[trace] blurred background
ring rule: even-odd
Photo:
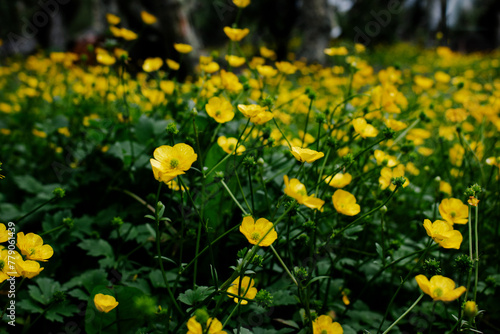
[[[276,51],[278,59],[285,59],[290,51],[311,61],[323,62],[324,58],[323,49],[328,46],[361,43],[370,48],[383,44],[405,41],[426,47],[446,45],[457,51],[466,52],[493,50],[500,45],[500,0],[390,0],[386,1],[368,0],[252,0],[250,5],[241,11],[237,26],[249,28],[252,32],[244,41],[251,46],[265,46]],[[151,57],[177,57],[172,43],[188,43],[194,47],[193,58],[225,46],[228,40],[223,31],[223,27],[233,25],[239,10],[231,0],[18,0],[0,2],[1,21],[0,30],[0,58],[16,54],[32,54],[39,50],[83,52],[88,44],[101,45],[111,40],[105,13],[113,13],[121,18],[120,25],[139,34],[139,38],[127,46],[132,59]],[[151,25],[146,25],[141,21],[140,11],[146,11],[156,16],[159,20]]]

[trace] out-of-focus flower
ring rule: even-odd
[[[348,185],[351,181],[352,179],[352,175],[348,173],[343,173],[339,172],[332,177],[332,176],[325,177],[324,181],[329,185],[335,188],[343,188]]]
[[[257,69],[258,73],[264,77],[271,77],[275,76],[278,72],[277,70],[272,67],[268,65],[257,65]]]
[[[178,70],[180,68],[180,64],[177,62],[171,59],[166,59],[166,63],[169,68],[173,70]]]
[[[238,92],[242,90],[243,89],[243,85],[239,82],[238,78],[234,73],[230,72],[226,72],[225,70],[221,70],[220,73],[222,86],[228,91],[231,92]]]
[[[211,97],[205,107],[206,111],[209,116],[213,118],[216,122],[221,123],[225,123],[231,121],[234,117],[235,114],[233,110],[233,107],[230,102],[223,97]]]
[[[141,18],[144,23],[148,25],[151,25],[157,22],[157,17],[145,11],[141,11]]]
[[[152,72],[156,71],[161,68],[163,64],[163,60],[160,58],[158,57],[154,57],[156,58],[147,58],[144,62],[142,67],[145,72]]]
[[[388,167],[386,167],[382,168],[381,172],[381,176],[379,178],[379,183],[382,189],[386,189],[388,187],[393,192],[396,186],[392,183],[392,179],[398,177],[404,177],[405,173],[405,166],[401,164],[396,167],[392,169]],[[410,181],[407,177],[406,180],[404,184],[403,183],[403,188],[409,185]]]
[[[258,125],[264,124],[273,118],[273,114],[267,110],[267,108],[256,104],[248,105],[238,104],[238,109],[246,118],[250,118],[250,121]]]
[[[116,61],[116,59],[111,55],[107,53],[99,53],[96,55],[96,59],[98,63],[109,66],[114,64]]]
[[[248,6],[249,5],[251,1],[249,0],[232,0],[235,5],[240,8],[244,8]]]
[[[324,153],[309,149],[305,148],[301,148],[296,146],[292,146],[291,151],[291,152],[296,159],[301,162],[306,162],[311,163],[323,157],[324,157]]]
[[[367,121],[363,118],[357,118],[352,121],[352,122],[354,129],[362,138],[375,137],[377,136],[378,132],[378,130],[372,125],[367,123]]]
[[[346,47],[342,46],[340,47],[335,47],[324,49],[324,53],[329,56],[340,56],[347,55],[348,53],[348,51]]]
[[[224,27],[224,31],[230,40],[235,41],[240,41],[250,32],[248,28],[242,29],[227,27],[228,26]]]
[[[284,61],[280,61],[282,62],[276,62],[275,64],[278,70],[282,73],[289,75],[293,74],[297,71],[297,67],[288,62]]]
[[[236,153],[235,150],[237,143],[237,138],[231,137],[227,138],[224,136],[220,136],[217,141],[218,145],[228,154],[232,153],[235,154],[240,155],[247,149],[242,145],[240,144],[236,150]]]
[[[442,218],[451,225],[456,224],[466,224],[468,221],[468,206],[459,199],[453,198],[443,199],[439,206],[439,211]]]
[[[180,53],[185,54],[190,53],[193,49],[191,45],[187,44],[179,43],[175,43],[174,46],[175,50]]]
[[[245,62],[246,61],[244,57],[240,57],[232,55],[226,55],[225,58],[231,67],[238,67],[242,66]]]
[[[112,25],[116,25],[120,23],[121,19],[117,16],[113,14],[109,13],[106,14],[106,19],[109,24]]]

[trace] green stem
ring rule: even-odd
[[[285,135],[284,134],[280,128],[275,118],[273,116],[273,120],[277,128],[285,140],[287,142],[290,149],[292,148],[292,146]]]
[[[421,293],[421,294],[417,299],[403,314],[386,329],[382,334],[386,334],[387,333],[401,320],[415,307],[422,298],[424,295],[424,293]]]
[[[160,220],[158,208],[159,198],[162,185],[162,182],[160,182],[158,188],[156,199],[155,221],[156,229],[156,247],[159,264],[160,268],[169,296],[173,303],[175,307],[181,315],[183,315],[183,311],[177,303],[175,298],[171,290],[163,265],[163,261],[161,252],[160,241],[161,237],[160,230],[159,225],[160,227]]]
[[[298,285],[298,283],[295,278],[289,270],[285,263],[284,263],[282,259],[276,251],[272,244],[270,247],[276,257],[285,270],[292,280],[297,287]]]
[[[304,130],[304,134],[302,140],[302,145],[300,146],[304,147],[305,139],[305,138],[307,134],[307,130],[309,118],[310,112],[312,108],[312,106],[314,99],[312,99],[314,98],[310,99],[310,102],[307,115],[306,118],[305,126]]]
[[[225,180],[221,180],[221,183],[226,190],[229,194],[230,196],[243,213],[245,216],[249,215],[236,199],[224,181]]]
[[[58,198],[59,197],[54,196],[54,197],[44,203],[41,204],[37,207],[21,217],[15,220],[16,225],[18,223],[41,208],[46,205],[52,202]]]
[[[478,252],[479,247],[478,240],[478,207],[476,203],[475,210],[475,243],[476,247],[475,270],[475,274],[474,295],[474,302],[476,302],[477,293],[478,279],[479,256],[479,250]]]
[[[47,234],[52,233],[65,227],[65,225],[61,225],[59,226],[54,228],[48,231],[44,231],[44,232],[37,234],[40,236],[46,235]]]

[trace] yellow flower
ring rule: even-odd
[[[101,64],[109,66],[114,64],[116,61],[116,59],[111,55],[107,53],[98,53],[96,57],[97,62]]]
[[[110,26],[109,29],[113,36],[119,38],[123,37],[122,36],[122,32],[121,28],[116,27],[114,26]]]
[[[340,213],[348,216],[352,216],[357,215],[360,211],[360,205],[356,204],[356,198],[350,193],[341,189],[337,189],[332,197],[332,201],[336,211]]]
[[[346,186],[351,182],[352,178],[351,174],[347,173],[343,173],[339,172],[332,177],[332,176],[325,177],[324,181],[329,185],[335,188],[342,188]]]
[[[442,218],[447,221],[450,225],[457,224],[466,224],[468,221],[468,206],[459,199],[453,198],[443,199],[439,206],[439,211]]]
[[[10,233],[7,229],[7,228],[4,224],[0,223],[0,243],[1,243],[5,242],[9,240],[11,234]]]
[[[479,201],[476,197],[472,196],[470,196],[468,200],[468,204],[472,206],[476,206],[475,207],[478,205]]]
[[[190,53],[193,49],[191,45],[187,44],[179,43],[175,43],[174,46],[175,50],[180,53],[185,54]]]
[[[163,60],[160,58],[158,57],[154,57],[156,58],[147,58],[144,62],[142,66],[143,70],[146,72],[153,72],[158,70],[159,69],[160,69],[163,64]]]
[[[355,44],[355,49],[357,53],[362,53],[366,51],[366,49],[365,45],[358,43]]]
[[[240,226],[240,232],[247,238],[248,242],[254,245],[258,243],[261,238],[265,238],[259,243],[259,246],[266,247],[272,244],[277,238],[277,233],[274,228],[273,223],[268,220],[264,218],[259,218],[256,222],[252,216],[245,216]]]
[[[226,72],[225,70],[221,70],[220,73],[222,86],[228,91],[233,92],[238,92],[242,90],[243,89],[243,85],[239,82],[238,78],[234,73],[230,72]]]
[[[232,0],[235,5],[240,8],[244,8],[248,6],[249,5],[251,1],[249,0]]]
[[[113,14],[109,13],[106,14],[106,19],[109,24],[112,25],[116,25],[120,23],[120,18],[117,16]]]
[[[414,81],[416,85],[424,89],[428,89],[432,87],[434,83],[432,79],[418,75],[414,77]]]
[[[381,171],[381,175],[379,178],[379,183],[382,189],[386,189],[388,186],[391,191],[393,191],[397,187],[392,183],[392,179],[398,177],[404,177],[405,173],[405,166],[401,164],[396,167],[392,169],[387,167],[383,167]],[[404,184],[403,183],[403,188],[409,185],[410,181],[407,177],[406,180]]]
[[[121,37],[126,40],[134,40],[138,38],[138,35],[134,32],[130,30],[123,28],[121,28]]]
[[[452,188],[450,184],[448,182],[444,181],[441,180],[440,183],[439,187],[439,191],[448,194],[450,197],[452,193]]]
[[[239,41],[241,40],[250,32],[248,28],[242,29],[233,28],[226,26],[225,28],[224,26],[224,31],[230,40],[235,41]]]
[[[39,274],[44,268],[40,266],[39,262],[35,261],[29,260],[24,261],[21,255],[16,252],[14,256],[14,260],[16,268],[17,273],[22,276],[31,279]]]
[[[71,134],[70,133],[68,127],[62,127],[57,129],[58,133],[59,133],[67,137],[70,137]]]
[[[326,315],[322,315],[320,316],[314,320],[313,325],[313,334],[343,334],[343,329],[339,323],[337,322],[333,322],[333,320],[330,316]]]
[[[206,325],[206,329],[208,327],[208,334],[225,334],[226,332],[222,330],[223,327],[221,322],[216,318],[208,318]],[[203,331],[203,328],[200,323],[196,320],[196,316],[192,316],[188,321],[187,324],[188,330],[187,334],[202,334],[207,333],[206,331]]]
[[[232,137],[228,138],[224,137],[226,136],[222,136],[218,138],[217,143],[227,154],[231,153],[235,154],[235,148],[237,144],[237,138]],[[241,155],[246,149],[243,145],[239,145],[236,151],[236,155]]]
[[[225,123],[231,121],[234,117],[235,114],[233,110],[233,107],[230,102],[223,97],[211,97],[205,107],[206,111],[209,116],[213,118],[216,122],[221,123]]]
[[[354,129],[356,133],[360,134],[362,138],[372,137],[376,137],[378,133],[378,130],[370,124],[368,124],[364,118],[357,118],[352,121],[352,122]]]
[[[107,313],[117,307],[119,303],[116,301],[115,297],[109,295],[105,295],[100,293],[95,295],[94,299],[94,303],[96,308],[99,312],[103,312]]]
[[[187,191],[186,190],[186,188],[182,186],[178,186],[180,185],[173,179],[167,183],[168,188],[173,190],[174,191],[178,191],[182,189],[183,192]],[[187,187],[187,190],[189,190],[189,187]]]
[[[265,46],[261,46],[259,50],[262,57],[270,59],[274,59],[276,58],[276,54],[275,51],[272,50],[265,47]]]
[[[250,121],[257,125],[261,125],[267,122],[273,118],[273,114],[267,110],[267,108],[256,104],[248,105],[239,104],[237,107],[240,112],[247,118],[250,118]]]
[[[16,259],[21,256],[15,251],[14,256],[10,253],[8,249],[0,245],[0,283],[4,282],[7,279],[11,276],[18,277],[20,276],[16,269],[15,265],[8,265],[13,263]]]
[[[442,71],[436,71],[434,75],[435,78],[437,82],[443,83],[447,83],[449,82],[451,78],[450,75]]]
[[[169,81],[162,80],[160,83],[160,89],[167,94],[171,95],[172,94],[173,94],[175,88],[175,84],[174,82],[169,80]]]
[[[451,108],[451,109],[446,110],[445,117],[451,122],[455,123],[459,123],[465,121],[468,115],[464,108],[454,108],[456,109]]]
[[[178,70],[180,68],[180,64],[175,61],[171,59],[166,59],[166,63],[169,68],[173,70]]]
[[[284,188],[285,194],[297,200],[298,203],[306,206],[312,209],[320,209],[324,205],[324,201],[318,198],[316,198],[314,194],[310,196],[307,195],[307,191],[305,186],[297,179],[293,179],[289,180],[288,176],[284,175],[285,190]]]
[[[153,15],[145,11],[141,11],[141,18],[144,23],[148,25],[151,25],[157,22],[157,18]]]
[[[473,301],[467,301],[464,306],[464,315],[469,319],[473,319],[478,313],[478,308],[477,304]]]
[[[455,143],[453,147],[449,149],[449,158],[451,163],[456,166],[459,167],[462,165],[463,159],[465,152],[464,148],[459,144]]]
[[[446,222],[441,220],[436,220],[433,224],[429,219],[425,219],[423,225],[428,235],[437,243],[444,248],[451,249],[449,248],[459,249],[464,237],[462,235],[459,231],[453,229],[451,225]]]
[[[296,159],[301,162],[306,162],[311,163],[323,157],[324,157],[324,153],[309,149],[305,148],[301,148],[296,146],[292,146],[291,151],[291,152]]]
[[[196,161],[197,157],[192,147],[183,143],[179,143],[172,147],[167,145],[160,146],[154,150],[154,159],[150,159],[154,176],[158,181],[167,183],[178,175],[185,174],[185,171],[189,169],[194,161]]]
[[[210,74],[215,72],[219,70],[220,67],[218,63],[215,62],[211,62],[207,64],[200,64],[200,69],[205,72]]]
[[[375,150],[374,152],[374,156],[376,160],[378,165],[382,164],[383,165],[391,168],[396,166],[398,163],[397,158],[393,156],[389,155],[384,152],[380,150]]]
[[[231,285],[227,290],[228,293],[249,299],[254,299],[257,293],[257,290],[254,286],[254,280],[247,276],[243,276],[240,283],[240,277],[236,278]],[[228,297],[233,298],[235,303],[239,303],[239,298],[228,295]],[[248,304],[248,300],[241,299],[241,305],[245,305]]]
[[[335,47],[324,49],[324,53],[327,55],[332,56],[338,56],[347,55],[348,53],[348,51],[346,47],[341,46],[336,48]]]
[[[442,301],[452,301],[458,299],[467,289],[463,286],[456,288],[455,282],[451,279],[440,275],[436,275],[430,278],[430,282],[425,275],[419,275],[415,277],[415,278],[421,290],[428,295],[435,301],[441,300]]]
[[[257,70],[261,76],[262,75],[264,77],[271,77],[275,76],[278,72],[277,70],[272,67],[268,65],[257,65]]]
[[[399,131],[404,129],[408,126],[406,124],[400,121],[393,119],[386,119],[385,121],[385,125],[389,128],[395,131]]]
[[[297,67],[288,62],[284,61],[280,61],[282,62],[276,62],[275,64],[277,68],[281,73],[288,74],[293,74],[297,71]]]
[[[20,249],[22,255],[26,256],[26,259],[46,262],[54,254],[53,250],[51,246],[46,244],[44,246],[42,237],[38,235],[33,233],[29,233],[25,236],[23,231],[17,234],[17,242],[16,246]]]
[[[239,67],[244,64],[246,60],[244,57],[240,57],[232,55],[226,55],[225,58],[231,67]]]

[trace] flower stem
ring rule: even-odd
[[[294,283],[294,284],[298,286],[298,283],[295,278],[289,270],[285,263],[284,263],[282,259],[276,251],[272,244],[270,247],[276,257],[287,273],[290,277]]]
[[[401,320],[415,307],[422,298],[424,295],[424,293],[421,293],[421,294],[417,299],[403,314],[386,329],[382,334],[386,334],[387,333]]]
[[[221,183],[226,190],[229,194],[230,196],[243,213],[245,216],[249,215],[237,200],[234,196],[231,191],[228,187],[224,181],[225,180],[221,180]]]
[[[477,293],[478,279],[479,256],[479,250],[478,252],[479,247],[478,238],[478,207],[476,204],[475,209],[475,248],[476,253],[475,264],[475,274],[474,295],[474,302],[476,302]]]

